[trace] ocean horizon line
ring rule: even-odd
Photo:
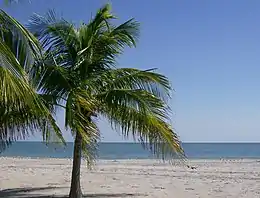
[[[260,141],[184,141],[180,143],[188,144],[186,143],[197,144],[260,144]],[[130,141],[100,141],[100,143],[111,143],[115,144],[117,143],[134,144],[140,144],[140,142]],[[18,142],[39,142],[44,143],[44,141],[38,140],[18,140],[20,141],[16,141],[13,143]],[[73,141],[66,141],[66,143],[73,143]],[[49,142],[52,143],[60,143],[58,142]]]
[[[183,142],[182,145],[186,155],[190,159],[208,159],[231,158],[260,158],[260,142],[213,142],[215,143],[209,142]],[[0,156],[10,156],[39,157],[71,158],[73,153],[73,142],[69,142],[65,145],[55,142],[51,142],[47,144],[41,141],[20,141],[16,142],[2,153],[1,152]],[[98,145],[97,155],[99,159],[152,159],[156,157],[147,149],[142,149],[141,144],[133,142],[100,142]]]

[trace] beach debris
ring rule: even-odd
[[[197,169],[197,168],[193,166],[187,165],[187,167],[193,170],[193,169]]]

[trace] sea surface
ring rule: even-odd
[[[256,158],[260,158],[260,143],[183,143],[183,147],[185,151],[186,155],[190,159],[207,159],[240,158],[238,159],[244,158],[249,159]],[[63,158],[71,158],[73,149],[73,143],[68,143],[66,147],[62,147],[55,145],[51,145],[47,146],[40,142],[16,142],[7,149],[4,152],[0,153],[0,156],[11,157],[40,157]],[[155,157],[148,152],[150,151],[143,150],[140,144],[136,143],[100,143],[99,148],[98,159],[149,159],[153,158]]]

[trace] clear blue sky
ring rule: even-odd
[[[169,77],[176,91],[171,102],[174,114],[172,118],[173,124],[182,141],[212,141],[216,142],[223,141],[260,141],[260,17],[260,1],[256,0],[249,1],[241,0],[220,0],[216,1],[198,0],[178,0],[144,1],[136,0],[128,1],[116,0],[112,2],[113,10],[122,22],[132,17],[141,22],[141,36],[137,49],[127,50],[124,56],[119,60],[120,66],[129,67],[145,68],[158,67],[160,71]],[[10,14],[25,23],[33,12],[43,14],[49,9],[54,9],[65,18],[74,22],[88,21],[98,8],[108,1],[102,0],[31,0],[31,5],[25,0],[21,0],[21,3],[4,9]],[[121,141],[122,139],[117,133],[112,131],[106,123],[102,121],[100,125],[105,141]],[[71,140],[70,136],[66,134],[67,139]],[[37,136],[34,140],[41,139]]]

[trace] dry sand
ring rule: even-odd
[[[172,166],[151,160],[115,160],[113,161],[99,161],[94,170],[88,170],[83,163],[82,170],[81,181],[83,193],[90,197],[97,197],[101,198],[110,197],[151,197],[162,198],[166,197],[173,198],[260,198],[260,160],[198,160],[188,162],[197,169],[192,170],[180,165]],[[59,197],[67,195],[69,191],[71,171],[71,160],[67,159],[38,159],[0,158],[0,197],[38,197],[47,198],[55,195]]]

